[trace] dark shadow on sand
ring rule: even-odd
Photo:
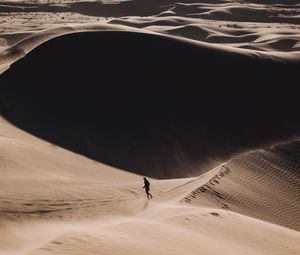
[[[44,139],[107,164],[145,175],[159,178],[186,176],[188,171],[198,176],[211,158],[223,160],[244,149],[255,148],[299,134],[300,126],[299,112],[300,102],[296,88],[300,67],[299,62],[280,62],[228,52],[155,35],[124,32],[91,32],[65,35],[51,40],[38,47],[16,63],[0,77],[0,100],[1,114],[20,127]]]

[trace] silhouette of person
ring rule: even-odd
[[[153,197],[149,192],[150,190],[150,183],[146,177],[144,177],[143,180],[144,180],[144,184],[143,188],[144,188],[147,195],[147,198],[150,199]]]

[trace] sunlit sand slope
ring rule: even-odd
[[[216,168],[197,178],[166,180],[159,181],[151,179],[151,193],[155,196],[149,202],[142,191],[142,177],[100,164],[40,140],[18,129],[1,119],[0,125],[1,155],[0,200],[1,217],[0,222],[0,254],[4,255],[99,254],[125,255],[134,254],[178,255],[185,253],[194,255],[205,254],[223,255],[224,251],[231,254],[271,255],[278,254],[282,255],[297,254],[300,248],[300,233],[289,228],[298,229],[297,218],[299,210],[297,206],[297,177],[295,158],[298,152],[297,143],[275,149],[250,153],[244,155],[225,164],[225,168]],[[268,156],[279,169],[279,174],[268,164],[260,162],[262,155]],[[254,199],[262,206],[270,204],[270,210],[263,210],[258,207],[252,208]],[[277,197],[273,204],[269,202],[275,189],[286,201]],[[248,215],[256,213],[254,217],[248,217],[232,211],[243,211]],[[252,189],[253,185],[264,192],[263,196]],[[280,210],[278,206],[280,201],[282,207],[288,207],[292,210]],[[204,185],[205,190],[199,193],[197,187]],[[268,221],[277,222],[290,228],[269,223]],[[259,165],[258,169],[253,170],[253,164]],[[212,178],[218,174],[219,178]],[[230,198],[229,193],[234,191]],[[279,175],[283,180],[278,180]]]
[[[300,193],[300,187],[299,183],[300,179],[300,143],[297,141],[267,149],[250,152],[234,158],[214,170],[214,174],[210,180],[196,189],[183,199],[182,202],[196,205],[207,206],[229,210],[237,212],[294,229],[300,231],[300,220],[299,216],[300,204],[299,191]]]

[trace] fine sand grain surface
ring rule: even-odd
[[[138,254],[225,254],[272,254],[298,254],[300,247],[299,196],[299,141],[267,149],[242,154],[199,177],[193,178],[166,180],[161,181],[150,179],[154,199],[147,201],[141,187],[143,177],[112,168],[75,154],[38,139],[14,127],[1,118],[0,127],[1,149],[0,205],[1,211],[0,254]]]
[[[182,255],[300,255],[300,122],[298,110],[300,106],[297,90],[300,66],[300,5],[298,0],[253,0],[245,1],[199,0],[185,0],[177,2],[172,0],[90,1],[63,0],[39,1],[0,0],[0,241],[0,255],[96,255],[136,255]],[[143,188],[143,175],[150,176],[152,200],[147,200]]]
[[[220,0],[195,2],[191,0],[185,0],[178,2],[171,0],[149,1],[145,0],[117,1],[112,0],[104,1],[55,1],[45,1],[41,0],[36,2],[26,1],[0,1],[0,10],[1,14],[0,21],[0,46],[6,47],[36,32],[59,26],[86,24],[120,24],[165,34],[188,38],[199,41],[203,41],[215,44],[225,44],[229,47],[242,48],[265,52],[278,52],[294,53],[299,51],[300,6],[298,1],[286,1],[282,0],[272,1],[224,1]]]

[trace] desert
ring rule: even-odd
[[[208,0],[175,2],[171,0],[93,1],[7,1],[0,1],[0,236],[0,255],[101,254],[216,254],[283,255],[300,254],[300,178],[299,102],[297,90],[300,66],[300,6],[298,1],[270,0],[234,1]],[[148,177],[153,198],[148,199],[143,186],[143,177]]]

